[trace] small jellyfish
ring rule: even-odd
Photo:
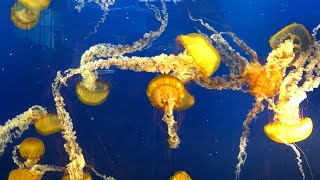
[[[302,52],[307,50],[312,44],[312,39],[308,31],[303,24],[294,23],[285,27],[279,31],[274,35],[270,38],[269,42],[272,49],[274,49],[278,48],[278,46],[286,40],[290,39],[294,44],[295,52]]]
[[[177,124],[173,116],[173,110],[185,110],[193,106],[195,102],[194,97],[187,92],[182,81],[174,76],[165,74],[158,76],[151,80],[147,88],[146,93],[152,105],[164,111],[164,115],[162,120],[166,122],[168,126],[168,134],[169,136],[167,140],[170,148],[174,148],[175,150],[179,146],[180,140],[177,134]]]
[[[77,84],[76,89],[76,93],[79,100],[86,105],[97,106],[101,104],[108,98],[110,91],[110,84],[103,81],[99,79],[98,78],[95,82],[95,87],[92,89],[91,90],[85,86],[84,81],[81,81]]]
[[[90,174],[85,172],[83,174],[83,178],[79,179],[80,180],[92,180],[92,178]],[[62,180],[70,180],[72,179],[68,176],[70,175],[64,175],[62,178]]]
[[[41,117],[37,119],[34,120],[34,125],[37,132],[42,135],[45,136],[49,135],[62,131],[61,122],[61,118],[60,120],[57,114],[43,114],[45,115],[41,115]]]
[[[11,20],[15,26],[23,30],[27,30],[31,29],[36,26],[39,21],[40,12],[38,11],[32,10],[26,7],[26,6],[19,2],[17,2],[12,6],[11,11]]]
[[[207,38],[201,34],[195,33],[189,33],[191,34],[177,36],[177,42],[181,43],[186,50],[189,55],[193,58],[196,65],[203,74],[207,77],[212,75],[219,68],[220,62],[220,56],[217,50],[215,49]]]
[[[192,178],[184,171],[177,171],[174,175],[169,178],[169,180],[192,180]]]
[[[36,138],[26,138],[19,146],[19,152],[22,158],[26,159],[25,164],[28,167],[32,166],[37,163],[40,159],[40,157],[44,154],[45,150],[45,148],[44,144],[40,139]]]
[[[51,1],[52,0],[19,0],[19,2],[20,2],[30,9],[36,11],[41,11],[47,8],[49,5]]]
[[[264,126],[264,131],[267,136],[272,140],[278,143],[288,144],[298,142],[306,139],[311,133],[313,129],[313,124],[311,119],[309,118],[304,118],[299,122],[290,124],[282,122],[271,122]]]
[[[31,170],[20,168],[12,170],[9,174],[8,179],[9,180],[40,180],[42,176],[42,173],[38,171]]]

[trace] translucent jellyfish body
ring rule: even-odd
[[[87,88],[84,81],[79,82],[77,86],[76,87],[76,92],[77,96],[81,102],[87,105],[96,106],[101,104],[108,98],[110,90],[110,84],[104,82],[104,81],[97,79],[95,82],[95,87],[91,89]]]
[[[60,120],[57,114],[44,114],[46,115],[42,115],[41,118],[37,119],[34,120],[34,124],[36,131],[40,134],[44,136],[53,134],[61,131],[62,130],[61,123],[61,118]]]
[[[40,12],[35,10],[32,10],[27,7],[21,3],[20,2],[16,2],[11,9],[11,20],[15,26],[23,30],[27,30],[32,28],[36,26],[39,21]]]
[[[184,35],[180,35],[177,37],[177,41],[181,43],[186,50],[189,55],[193,57],[195,63],[202,73],[206,76],[211,76],[218,68],[220,64],[220,56],[217,50],[215,49],[207,38],[201,34],[195,33],[189,33],[191,34]]]
[[[151,80],[147,88],[146,93],[152,105],[164,111],[164,115],[162,120],[166,122],[168,126],[168,139],[167,139],[170,148],[178,148],[180,140],[177,134],[178,127],[176,122],[173,116],[173,110],[185,110],[193,106],[195,102],[194,97],[187,92],[182,81],[174,76],[168,75],[160,75]]]
[[[19,146],[19,152],[21,156],[22,157],[27,160],[26,161],[25,164],[27,167],[32,166],[37,163],[40,159],[40,157],[44,154],[45,150],[45,148],[44,144],[40,139],[36,138],[26,138]]]

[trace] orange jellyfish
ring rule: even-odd
[[[90,174],[85,172],[83,174],[83,178],[79,179],[80,180],[92,180],[92,178]],[[70,180],[72,179],[68,176],[70,175],[64,175],[62,178],[62,180]]]
[[[162,120],[166,122],[168,126],[168,139],[169,147],[175,149],[179,147],[180,140],[177,134],[177,124],[174,118],[173,114],[173,110],[185,110],[193,106],[195,102],[194,97],[187,92],[182,81],[174,76],[170,75],[163,74],[156,77],[151,80],[147,88],[146,93],[152,105],[164,111],[164,115]]]
[[[24,169],[22,168],[18,168],[13,170],[9,173],[8,180],[40,180],[42,176],[42,173],[38,171]]]
[[[267,136],[272,140],[278,143],[289,144],[298,142],[306,139],[311,133],[313,129],[313,124],[311,119],[306,117],[307,118],[301,118],[299,114],[299,108],[300,100],[305,97],[298,93],[290,93],[295,92],[298,88],[297,86],[293,86],[288,89],[280,89],[279,99],[274,110],[275,111],[274,120],[275,121],[271,122],[264,126],[264,131]]]
[[[52,0],[19,0],[19,2],[20,2],[30,9],[36,11],[41,11],[47,8],[49,5],[51,1]]]
[[[253,62],[251,63],[246,65],[245,68],[244,72],[242,75],[243,79],[248,83],[248,92],[252,95],[257,98],[264,98],[273,97],[277,95],[284,75],[285,75],[285,68],[279,69],[270,69],[266,66],[262,66],[259,62]]]
[[[95,82],[95,87],[91,89],[87,88],[84,81],[81,81],[77,84],[76,89],[76,93],[79,100],[86,105],[97,106],[101,104],[108,98],[110,91],[110,84],[103,81],[99,79],[98,78]]]
[[[189,33],[191,34],[177,36],[177,41],[183,45],[183,46],[186,50],[188,55],[192,56],[197,67],[206,77],[211,76],[218,68],[220,64],[220,56],[218,52],[212,45],[210,42],[204,35],[196,33]]]
[[[169,178],[169,180],[192,180],[190,176],[184,171],[177,171],[174,175]]]
[[[270,45],[273,49],[275,49],[282,43],[286,40],[289,39],[294,43],[294,47],[296,52],[301,52],[307,50],[312,44],[312,39],[308,31],[303,24],[294,23],[285,27],[272,36],[269,41]]]
[[[11,20],[15,26],[23,30],[27,30],[31,29],[36,26],[36,25],[39,21],[40,12],[38,11],[32,10],[28,8],[21,3],[20,2],[16,2],[11,9]]]
[[[40,139],[36,138],[26,138],[19,146],[19,152],[21,156],[22,157],[27,160],[23,163],[28,167],[32,166],[35,164],[39,161],[41,156],[43,155],[45,151],[45,147],[43,142]]]
[[[49,135],[62,131],[61,122],[61,118],[60,120],[57,114],[43,114],[45,115],[41,115],[40,118],[35,119],[34,121],[34,125],[37,132],[42,135],[45,136]]]

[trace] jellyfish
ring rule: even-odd
[[[183,82],[174,76],[170,75],[163,74],[156,77],[150,81],[146,91],[146,93],[152,105],[164,111],[164,115],[162,120],[166,122],[168,126],[168,134],[169,136],[167,140],[170,148],[176,149],[179,146],[180,140],[177,134],[177,124],[174,118],[173,114],[173,110],[187,109],[194,105],[195,100],[193,96],[188,93],[184,86]]]
[[[305,177],[301,164],[300,153],[292,142],[297,142],[307,138],[310,134],[312,130],[312,122],[310,118],[303,118],[299,117],[299,104],[307,97],[306,92],[311,91],[319,86],[320,81],[319,60],[320,62],[319,52],[320,48],[315,37],[320,25],[313,29],[312,38],[303,25],[295,23],[284,28],[270,38],[270,44],[273,49],[269,54],[267,59],[267,63],[263,65],[259,63],[257,53],[234,34],[230,32],[219,32],[201,19],[196,19],[189,15],[190,19],[199,23],[213,33],[209,38],[214,42],[223,62],[229,67],[230,74],[217,77],[209,77],[199,76],[195,78],[195,82],[205,88],[210,89],[216,89],[220,90],[225,89],[239,90],[250,94],[254,96],[256,101],[243,123],[243,131],[240,140],[238,159],[238,163],[236,166],[236,179],[240,178],[241,167],[245,162],[247,158],[246,148],[248,143],[249,125],[264,108],[263,101],[268,102],[268,108],[274,112],[274,121],[265,126],[265,131],[268,137],[272,139],[290,146],[296,154],[298,162],[299,169],[304,179]],[[236,51],[223,36],[226,35],[231,37],[233,41],[249,55],[249,60]],[[292,132],[292,136],[288,134]]]
[[[177,41],[181,43],[186,50],[189,55],[191,55],[195,62],[195,63],[202,73],[206,76],[211,76],[218,68],[220,64],[220,56],[218,52],[212,45],[208,39],[203,35],[198,33],[189,33],[191,34],[184,35],[180,35],[177,37]]]
[[[86,105],[97,106],[101,104],[108,98],[110,90],[110,84],[103,81],[104,80],[97,79],[94,85],[95,86],[90,89],[85,85],[85,80],[79,82],[76,87],[76,93],[79,100]]]
[[[285,123],[280,121],[280,122],[277,121],[271,122],[264,126],[264,131],[267,136],[272,140],[278,143],[288,144],[293,143],[299,142],[306,139],[311,133],[313,128],[313,124],[311,119],[309,118],[304,118],[300,120],[295,122],[293,120],[291,124]]]
[[[67,111],[66,112],[64,99],[60,92],[61,85],[67,85],[67,80],[76,74],[80,74],[85,81],[84,85],[88,89],[92,90],[96,89],[98,76],[94,71],[99,68],[104,69],[108,69],[108,67],[103,67],[99,59],[106,58],[114,58],[127,59],[123,55],[127,53],[131,53],[145,48],[160,36],[167,26],[168,19],[168,15],[165,3],[165,0],[161,0],[162,8],[161,12],[157,7],[150,5],[148,6],[155,14],[156,19],[160,22],[160,27],[155,31],[146,32],[143,37],[129,45],[130,44],[122,45],[115,45],[103,43],[90,47],[81,57],[79,68],[65,71],[65,76],[63,76],[59,70],[52,86],[52,91],[56,107],[57,113],[62,122],[61,124],[63,129],[62,134],[65,141],[64,147],[70,161],[66,167],[66,170],[71,179],[81,179],[83,176],[83,170],[86,164],[81,148],[77,142],[76,133],[73,128],[73,124],[72,119]],[[84,0],[79,0],[79,10],[84,6]],[[122,66],[123,69],[128,69],[129,67]],[[110,1],[104,3],[101,1],[104,5],[105,3],[109,4]],[[86,69],[81,67],[90,67]],[[113,63],[113,61],[109,61],[109,63]],[[99,0],[94,2],[100,2]]]
[[[43,107],[36,105],[31,107],[26,111],[21,114],[18,115],[14,118],[10,119],[2,126],[0,126],[0,140],[1,138],[0,145],[0,156],[4,153],[8,143],[12,142],[13,138],[18,138],[28,129],[30,124],[32,124],[35,120],[41,117],[41,114],[47,114],[47,112]]]
[[[23,30],[27,30],[31,29],[36,26],[39,21],[40,12],[39,11],[30,9],[20,2],[18,1],[12,6],[11,11],[11,20],[15,26]]]
[[[190,176],[184,171],[177,171],[174,175],[169,178],[169,180],[192,180]]]
[[[92,180],[92,178],[90,174],[86,172],[82,175],[84,176],[80,179],[77,180]],[[62,180],[71,180],[70,176],[68,175],[64,175],[62,178]]]
[[[18,168],[13,170],[9,173],[8,180],[22,180],[20,179],[27,180],[40,180],[42,176],[42,173],[38,171],[30,170],[22,168]]]
[[[60,120],[57,114],[46,114],[48,113],[41,115],[42,116],[34,120],[34,124],[36,131],[40,134],[44,136],[50,135],[55,133],[60,132],[62,131],[61,122],[61,118]]]
[[[20,143],[19,150],[20,156],[27,160],[23,163],[28,167],[30,167],[37,163],[40,159],[40,157],[44,154],[45,150],[45,148],[44,144],[40,139],[36,138],[26,138],[22,143]]]
[[[286,40],[290,38],[294,45],[294,47],[296,52],[301,52],[305,51],[310,47],[312,43],[312,39],[308,31],[303,24],[294,23],[285,27],[272,36],[269,41],[270,45],[273,49],[275,49],[282,43]]]
[[[20,2],[27,7],[32,10],[37,11],[41,11],[47,8],[49,5],[51,1],[52,0],[19,0],[19,2]]]

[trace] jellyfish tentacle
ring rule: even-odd
[[[247,115],[247,117],[243,123],[243,130],[242,134],[240,138],[239,153],[237,159],[238,157],[238,164],[236,165],[236,169],[235,174],[236,172],[236,178],[234,179],[240,179],[241,167],[245,162],[247,157],[246,149],[248,141],[248,136],[250,131],[250,127],[249,126],[251,122],[255,119],[256,119],[257,114],[264,110],[264,106],[262,103],[263,99],[259,97],[253,105],[253,107],[251,110]]]

